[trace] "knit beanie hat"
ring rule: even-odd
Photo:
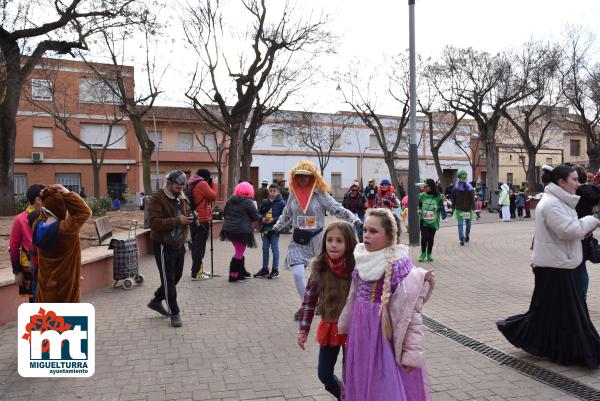
[[[65,202],[63,197],[63,193],[60,192],[56,189],[51,187],[46,187],[42,192],[40,196],[43,203],[43,207],[47,209],[55,215],[59,220],[63,220],[66,218],[67,210]]]
[[[351,190],[355,185],[360,191],[360,185],[358,181],[355,180],[351,183],[350,188]]]

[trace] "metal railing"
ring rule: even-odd
[[[207,152],[206,148],[202,146],[177,145],[169,145],[161,144],[160,147],[160,151],[186,152],[192,152],[196,153],[201,152]],[[216,148],[209,148],[209,151],[213,152],[216,151]]]

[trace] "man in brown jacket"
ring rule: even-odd
[[[182,192],[187,182],[187,177],[185,173],[179,170],[174,170],[167,175],[164,187],[153,194],[149,203],[150,236],[153,241],[154,254],[160,275],[161,285],[155,292],[152,299],[147,306],[164,316],[170,316],[172,327],[180,327],[182,323],[180,316],[180,312],[177,302],[176,286],[182,276],[185,254],[184,246],[188,231],[188,227],[193,221],[188,200]],[[165,299],[167,303],[168,310],[165,309],[162,303]]]

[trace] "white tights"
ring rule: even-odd
[[[297,264],[290,267],[293,273],[295,286],[299,295],[301,300],[303,300],[306,286],[305,273],[305,264]]]

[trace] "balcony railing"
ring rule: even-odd
[[[187,152],[197,153],[200,152],[207,152],[206,148],[202,146],[177,145],[167,145],[161,144],[160,147],[160,151]],[[209,147],[209,151],[213,152],[217,150],[214,148]]]

